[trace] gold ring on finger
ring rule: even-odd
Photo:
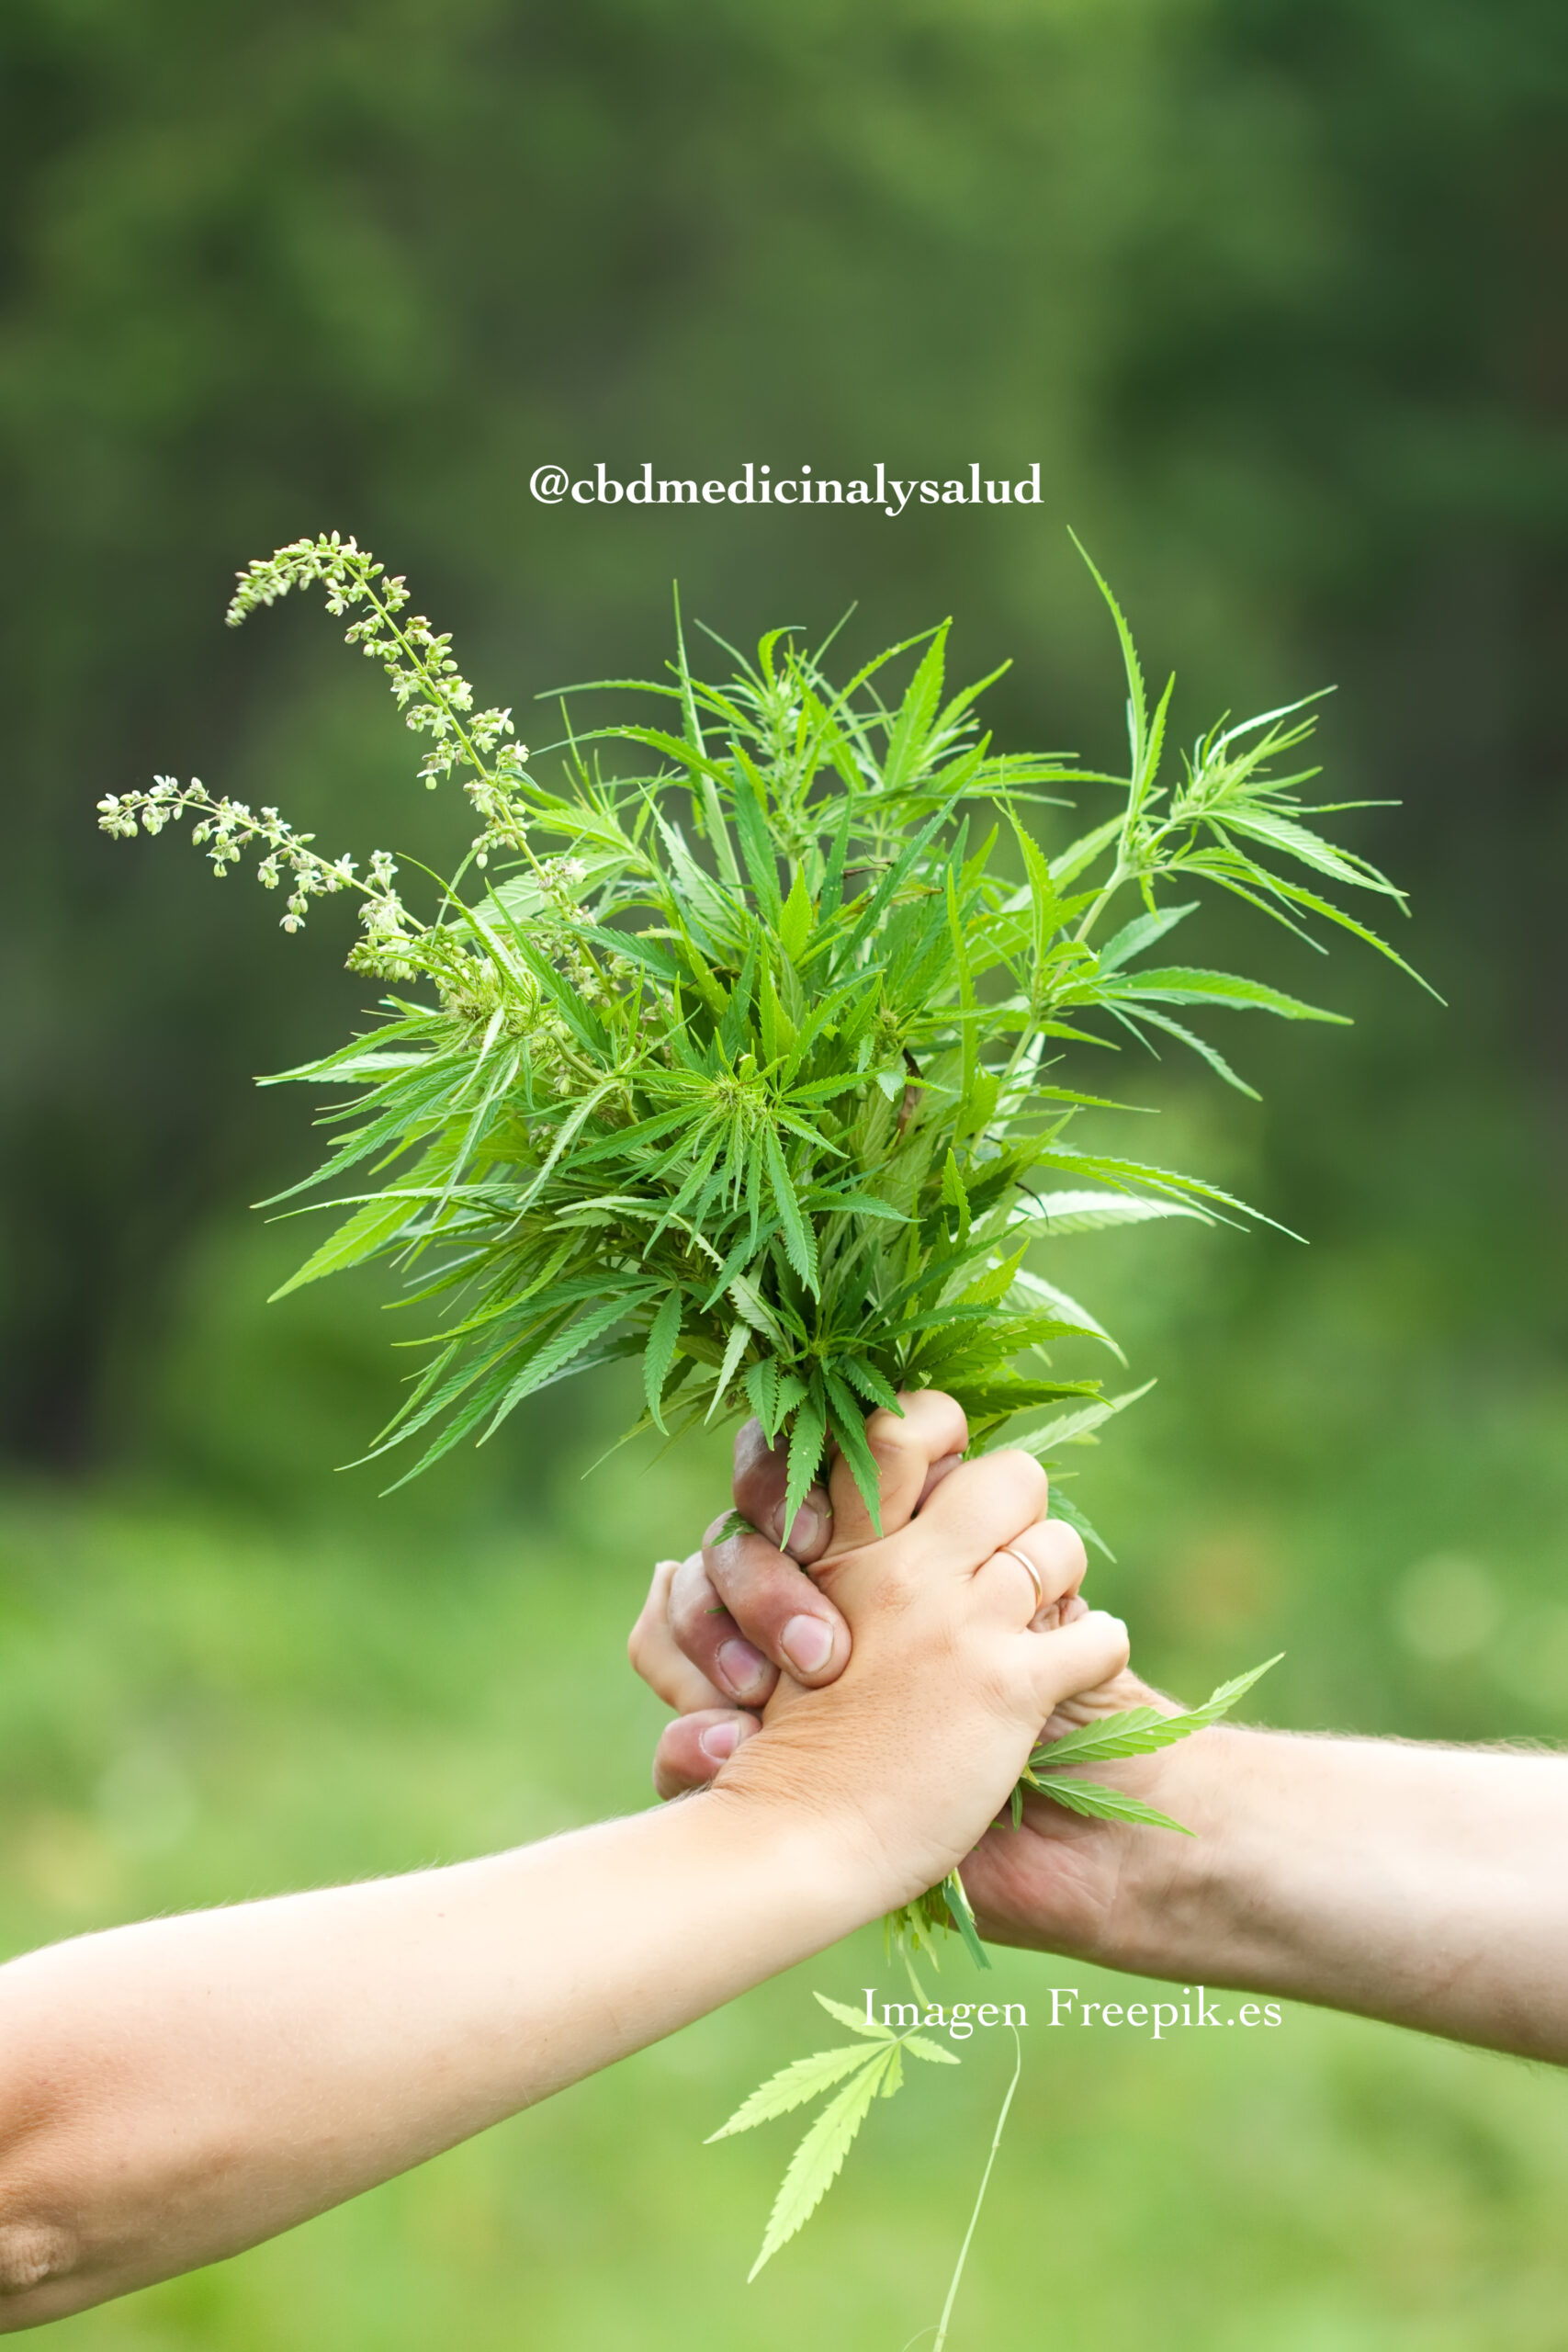
[[[1037,1611],[1043,1609],[1045,1604],[1042,1577],[1037,1568],[1021,1552],[1010,1545],[998,1546],[998,1555],[1010,1557],[1025,1571],[1032,1582],[1037,1597]]]

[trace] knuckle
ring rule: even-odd
[[[924,1450],[930,1453],[952,1452],[963,1453],[968,1444],[967,1417],[954,1397],[937,1388],[912,1392],[900,1392],[898,1400],[906,1418],[906,1426],[918,1433]]]
[[[673,1621],[671,1631],[674,1646],[686,1660],[704,1673],[711,1672],[717,1648],[727,1634],[735,1630],[724,1615],[700,1611],[694,1611]]]
[[[732,1461],[736,1476],[744,1475],[757,1456],[768,1454],[769,1451],[760,1419],[753,1416],[746,1419],[737,1430],[732,1450]]]
[[[793,1562],[758,1538],[749,1537],[725,1547],[710,1565],[711,1588],[744,1629],[750,1631],[771,1623],[774,1618],[792,1611],[800,1586],[807,1581]]]
[[[732,1490],[735,1507],[755,1524],[765,1524],[783,1504],[788,1465],[784,1451],[768,1448],[760,1424],[753,1420],[746,1425],[736,1442]]]
[[[878,1462],[895,1463],[918,1446],[918,1435],[911,1428],[909,1419],[900,1417],[886,1408],[876,1408],[868,1418],[865,1424],[865,1433],[868,1445]]]
[[[1008,1448],[996,1451],[984,1458],[1000,1495],[1017,1498],[1019,1503],[1028,1508],[1032,1521],[1042,1514],[1047,1490],[1046,1475],[1033,1456],[1018,1449]]]
[[[678,1577],[671,1590],[669,1610],[669,1630],[678,1647],[689,1657],[713,1648],[715,1630],[724,1621],[716,1609],[714,1591],[705,1576]]]
[[[1079,1533],[1062,1521],[1048,1520],[1039,1525],[1040,1555],[1048,1574],[1064,1589],[1077,1585],[1088,1568],[1087,1550]]]
[[[671,1736],[679,1726],[671,1726],[660,1736],[654,1751],[651,1769],[653,1783],[660,1798],[669,1798],[680,1784],[680,1777],[676,1769],[675,1742]]]
[[[1058,1540],[1063,1544],[1066,1555],[1070,1559],[1080,1575],[1087,1570],[1088,1563],[1087,1546],[1081,1532],[1063,1521],[1058,1520],[1048,1523],[1054,1525],[1059,1532]]]

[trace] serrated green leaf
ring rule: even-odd
[[[1081,1304],[1066,1292],[1026,1269],[1020,1267],[1011,1275],[1012,1287],[1023,1292],[1026,1296],[1050,1308],[1068,1324],[1076,1326],[1105,1345],[1124,1366],[1126,1360],[1122,1351],[1111,1336]]]
[[[1098,969],[1101,975],[1111,975],[1136,957],[1197,910],[1197,900],[1141,915],[1123,926],[1099,952]]]
[[[900,2045],[903,2050],[930,2063],[956,2065],[961,2063],[954,2053],[945,2050],[919,2034],[906,2033],[900,2037]]]
[[[530,1355],[498,1403],[485,1434],[489,1436],[524,1398],[547,1385],[552,1374],[621,1319],[639,1302],[636,1295],[624,1295],[609,1299],[579,1317]]]
[[[1261,1101],[1258,1091],[1242,1078],[1212,1044],[1174,1019],[1145,1003],[1139,1005],[1135,1019],[1122,1009],[1113,1008],[1117,1018],[1145,1043],[1143,1029],[1150,1025],[1177,1039],[1206,1062],[1225,1083],[1252,1101]]]
[[[892,2028],[820,1992],[814,1992],[813,1996],[828,2013],[857,2033],[874,2040],[886,2041],[895,2039]]]
[[[812,1293],[818,1288],[818,1268],[815,1240],[809,1224],[803,1216],[776,1132],[770,1126],[764,1134],[764,1148],[771,1187],[782,1225],[790,1262]]]
[[[779,1420],[778,1401],[780,1373],[776,1359],[769,1358],[750,1367],[744,1377],[747,1395],[771,1444],[776,1433]]]
[[[782,2069],[753,2091],[718,2130],[707,2136],[705,2145],[749,2131],[819,2096],[859,2068],[885,2064],[886,2042],[869,2050],[863,2041],[801,2057]]]
[[[1188,1203],[1152,1199],[1135,1194],[1087,1190],[1060,1192],[1033,1196],[1030,1206],[1016,1209],[1009,1220],[1012,1231],[1032,1227],[1041,1236],[1067,1234],[1175,1216],[1195,1217],[1207,1222],[1202,1211]]]
[[[793,2157],[776,2198],[759,2254],[747,2280],[750,2284],[773,2256],[802,2227],[835,2179],[877,2093],[893,2055],[892,2049],[874,2051],[856,2075],[821,2114],[804,2137]]]
[[[784,1335],[777,1317],[762,1298],[755,1284],[743,1275],[737,1275],[728,1285],[730,1295],[739,1313],[755,1329],[761,1331],[776,1345],[784,1345]]]
[[[1079,1533],[1087,1545],[1099,1551],[1109,1563],[1115,1564],[1115,1554],[1070,1493],[1065,1491],[1059,1478],[1054,1478],[1050,1497],[1050,1515],[1064,1521]]]
[[[1158,1751],[1222,1719],[1246,1691],[1283,1657],[1282,1652],[1251,1670],[1220,1686],[1201,1707],[1170,1713],[1148,1706],[1128,1710],[1078,1727],[1035,1750],[1030,1766],[1036,1773],[1076,1764],[1105,1761]]]
[[[678,1290],[668,1293],[654,1317],[644,1354],[643,1372],[645,1399],[654,1425],[662,1431],[666,1430],[660,1407],[664,1387],[673,1358],[681,1324],[682,1301]]]
[[[1300,822],[1255,803],[1241,809],[1226,808],[1224,820],[1227,831],[1258,840],[1343,883],[1371,889],[1403,901],[1404,894],[1359,859],[1355,859]]]
[[[295,1290],[334,1272],[345,1270],[368,1259],[400,1234],[428,1199],[428,1192],[400,1189],[387,1191],[366,1202],[322,1243],[298,1271],[268,1296],[273,1304]]]
[[[1111,1155],[1072,1151],[1053,1142],[1041,1148],[1035,1164],[1051,1164],[1064,1171],[1142,1188],[1146,1193],[1179,1196],[1188,1206],[1213,1204],[1269,1225],[1296,1239],[1302,1238],[1266,1215],[1211,1183],[1147,1163],[1126,1160]]]
[[[961,1013],[970,1016],[976,1008],[971,963],[959,906],[955,877],[951,865],[946,876],[948,921],[957,974]],[[977,1047],[975,1021],[967,1016],[962,1022],[961,1049],[962,1064],[959,1090],[961,1102],[967,1103],[971,1098],[976,1071]]]
[[[945,1157],[942,1183],[942,1196],[943,1203],[956,1212],[958,1222],[957,1240],[961,1248],[969,1239],[972,1219],[969,1199],[954,1153],[950,1147]]]
[[[808,1390],[799,1405],[790,1440],[784,1525],[790,1528],[820,1466],[827,1425],[826,1407],[818,1390]]]
[[[1128,725],[1133,763],[1133,789],[1147,782],[1149,727],[1143,674],[1130,628],[1111,590],[1093,562],[1075,532],[1068,532],[1112,616],[1122,654],[1128,687]]]
[[[1151,1381],[1115,1398],[1100,1398],[1055,1418],[1039,1429],[1008,1438],[1009,1446],[1042,1457],[1066,1444],[1082,1442],[1103,1423],[1139,1400],[1156,1384]]]
[[[1214,1003],[1236,1010],[1265,1010],[1283,1018],[1350,1025],[1349,1017],[1321,1009],[1265,984],[1229,974],[1190,967],[1163,967],[1111,978],[1100,987],[1097,993],[1106,1001],[1160,1001],[1191,1004]]]
[[[750,1327],[744,1321],[739,1321],[731,1328],[711,1401],[705,1419],[705,1426],[711,1422],[731,1384],[737,1368],[752,1336]]]
[[[1212,1722],[1220,1719],[1234,1704],[1235,1701],[1283,1658],[1284,1653],[1278,1653],[1257,1667],[1222,1684],[1200,1708],[1189,1712],[1193,1721]]]
[[[853,1394],[836,1374],[829,1372],[826,1377],[830,1428],[851,1469],[877,1537],[882,1535],[879,1467],[866,1440],[864,1419]]]
[[[1037,1780],[1028,1772],[1023,1777],[1028,1787],[1080,1815],[1162,1828],[1189,1836],[1195,1834],[1183,1825],[1118,1789],[1096,1782],[1063,1779]]]
[[[1122,818],[1118,815],[1107,820],[1076,841],[1050,862],[1050,871],[1054,882],[1059,886],[1069,882],[1087,870],[1118,839],[1122,828]]]
[[[858,1355],[838,1358],[835,1367],[839,1376],[870,1405],[886,1409],[902,1418],[904,1410],[892,1385],[874,1366]]]
[[[792,962],[798,963],[809,936],[813,914],[810,895],[806,885],[804,872],[797,867],[788,896],[784,901],[779,919],[778,934],[781,945]]]
[[[729,1540],[739,1534],[759,1532],[739,1510],[732,1509],[723,1519],[716,1532],[709,1540],[716,1544]]]

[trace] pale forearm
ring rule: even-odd
[[[1081,1572],[1042,1518],[1043,1475],[1028,1456],[1001,1453],[956,1470],[909,1529],[837,1560],[836,1595],[854,1640],[842,1681],[824,1691],[781,1682],[761,1733],[735,1753],[717,1788],[682,1805],[445,1871],[158,1923],[62,1946],[0,1971],[0,2327],[25,2326],[239,2249],[361,2190],[674,2029],[935,1884],[969,1851],[1015,1782],[1043,1720],[1125,1667],[1125,1627],[1093,1611],[1050,1630],[1032,1626],[1047,1576],[1055,1602]]]
[[[34,1955],[0,1972],[0,2039],[7,2067],[0,2131],[0,2327],[31,2324],[251,2244],[385,2178],[670,2031],[857,1926],[880,1900],[821,1832],[773,1821],[721,1793],[491,1859],[432,1872],[127,1928]]]
[[[1190,1841],[1143,1831],[1110,1916],[1104,1957],[1117,1966],[1180,1980],[1269,1991],[1533,2057],[1568,2063],[1568,1758],[1319,1737],[1218,1728],[1170,1751],[1159,1802],[1200,1834]]]

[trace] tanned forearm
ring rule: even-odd
[[[1539,2059],[1568,2064],[1568,1758],[1513,1750],[1464,1749],[1214,1727],[1162,1758],[1159,1804],[1199,1833],[1190,1840],[1142,1830],[1131,1838],[1097,1957],[1117,1967],[1168,1978],[1271,1992]]]

